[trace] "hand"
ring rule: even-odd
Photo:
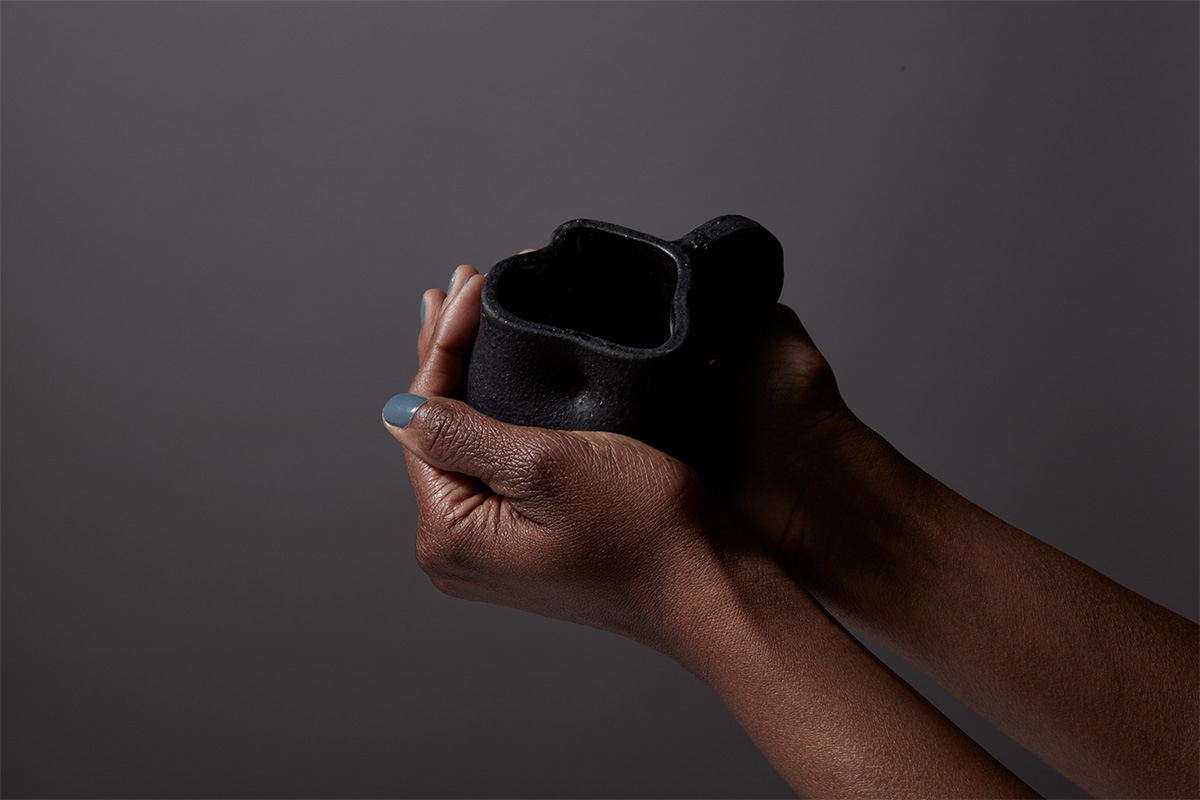
[[[830,368],[792,313],[783,306],[749,362],[725,378],[735,397],[728,419],[745,421],[724,446],[713,469],[702,469],[775,546],[778,559],[828,611],[910,661],[1036,755],[1096,796],[1197,796],[1198,776],[1197,625],[1102,577],[1084,565],[985,512],[915,466],[845,409]]]
[[[458,268],[449,298],[434,289],[424,295],[425,318],[418,339],[419,369],[409,391],[418,397],[407,402],[418,405],[405,427],[388,424],[389,431],[404,445],[418,509],[417,561],[439,589],[454,596],[500,604],[617,632],[665,651],[696,610],[692,578],[714,568],[712,549],[704,531],[723,516],[694,474],[680,462],[633,439],[614,434],[567,432],[507,425],[480,414],[458,400],[464,388],[468,353],[478,323],[482,277],[470,267]]]
[[[847,460],[872,433],[846,407],[832,370],[793,311],[779,303],[770,324],[742,352],[741,361],[715,364],[713,383],[734,396],[724,420],[717,430],[710,456],[699,469],[775,547],[786,564],[795,567],[806,562],[804,550],[820,532],[813,523],[827,483],[839,476],[832,468]]]
[[[680,462],[638,441],[616,434],[556,431],[500,424],[452,397],[462,393],[471,343],[478,323],[482,277],[469,267],[459,267],[449,297],[433,289],[423,299],[424,320],[418,343],[419,370],[408,394],[395,396],[385,409],[385,424],[403,445],[418,506],[417,558],[438,588],[459,597],[497,603],[620,633],[667,653],[714,688],[769,759],[798,792],[822,796],[1028,796],[1030,791],[879,663],[783,573],[752,537],[732,535],[741,523],[716,501],[702,479]]]

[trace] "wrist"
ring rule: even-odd
[[[840,430],[825,440],[823,448],[797,463],[793,470],[777,478],[776,508],[787,508],[786,518],[769,536],[787,570],[823,603],[833,609],[850,611],[860,603],[862,591],[894,584],[914,569],[911,559],[919,559],[925,541],[937,523],[936,514],[930,514],[948,490],[901,454],[882,437],[848,412]]]
[[[767,550],[739,529],[728,536],[722,533],[706,556],[691,563],[691,568],[677,572],[665,596],[662,637],[654,646],[721,693],[721,684],[727,675],[736,681],[744,681],[749,665],[762,662],[753,652],[785,637],[783,630],[803,626],[810,614],[826,616],[810,595],[790,578]]]
[[[732,490],[744,512],[753,518],[782,557],[781,561],[788,565],[824,556],[831,529],[858,533],[865,523],[872,534],[882,527],[881,512],[889,516],[903,512],[905,468],[912,466],[881,437],[844,407],[817,425],[806,426],[801,437],[791,430],[782,434],[790,446],[775,453],[753,453],[748,460],[754,466],[739,477]]]

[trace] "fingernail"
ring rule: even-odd
[[[423,324],[425,316],[425,305],[426,307],[424,296],[422,296],[420,300],[420,323]]]
[[[427,398],[413,394],[398,394],[389,399],[383,409],[383,417],[387,423],[402,428],[406,428],[413,415],[419,406],[426,402]]]
[[[457,268],[451,278],[447,288],[446,293],[448,297],[451,295],[457,275]]]

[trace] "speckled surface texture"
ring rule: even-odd
[[[695,399],[703,390],[710,362],[734,355],[746,336],[768,317],[783,285],[783,250],[777,238],[759,224],[742,216],[730,215],[713,219],[678,240],[668,241],[608,223],[577,219],[557,227],[547,247],[503,260],[492,269],[484,285],[480,328],[469,367],[468,403],[505,422],[569,430],[601,430],[631,435],[689,461],[689,434],[696,424]]]

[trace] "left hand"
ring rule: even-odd
[[[496,603],[617,632],[667,652],[702,618],[703,596],[721,566],[710,532],[721,528],[726,515],[696,474],[677,460],[634,439],[611,433],[557,431],[504,424],[461,403],[469,351],[478,323],[483,276],[467,266],[457,269],[450,297],[431,289],[424,297],[425,318],[418,339],[419,368],[406,399],[392,402],[416,407],[406,425],[386,425],[403,446],[418,507],[417,560],[440,590],[458,597]]]

